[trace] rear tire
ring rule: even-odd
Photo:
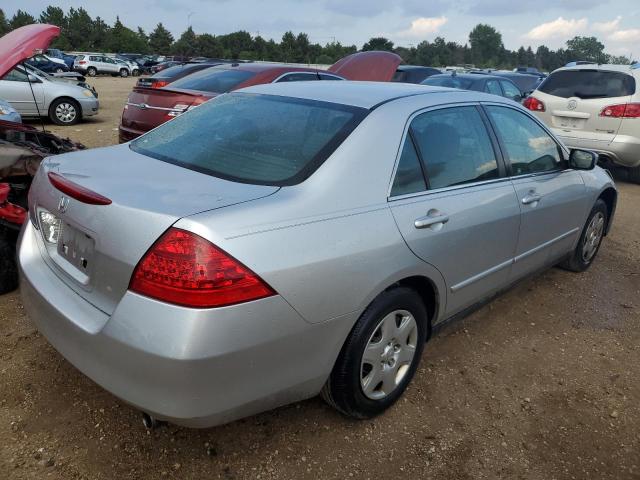
[[[122,77],[124,78],[129,76],[129,73],[127,69],[123,68],[121,68],[119,74],[120,72],[120,77]]]
[[[14,290],[18,287],[18,273],[16,261],[16,248],[15,250],[16,235],[4,227],[0,226],[0,294],[8,293]]]
[[[409,384],[419,363],[426,339],[428,320],[427,312],[421,298],[414,290],[404,287],[399,287],[384,292],[377,297],[367,308],[356,323],[344,344],[330,376],[322,390],[321,395],[328,404],[347,416],[359,419],[371,418],[381,413],[395,403]]]
[[[602,199],[598,199],[595,204],[584,226],[581,236],[576,247],[569,257],[560,266],[570,271],[577,272],[583,272],[589,268],[596,256],[600,247],[606,228],[609,214],[606,203]]]
[[[636,166],[636,167],[626,169],[628,170],[628,180],[633,183],[640,184],[640,166]]]
[[[87,75],[91,77],[95,77],[97,74],[97,69],[94,67],[89,67],[87,70]]]
[[[55,69],[55,73],[64,73],[64,69],[58,67],[58,68]]]

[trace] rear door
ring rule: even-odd
[[[552,73],[540,86],[533,95],[544,103],[545,111],[539,115],[560,136],[572,143],[570,139],[576,138],[589,140],[595,143],[587,147],[596,148],[610,144],[620,127],[622,119],[605,115],[605,107],[615,104],[629,103],[636,87],[633,75],[622,72],[591,69],[586,68],[562,70]]]
[[[513,186],[507,177],[495,144],[482,112],[476,105],[468,104],[463,106],[447,107],[429,110],[418,114],[412,119],[406,135],[390,192],[390,206],[398,226],[407,244],[417,257],[434,266],[442,273],[447,285],[447,304],[445,310],[447,316],[454,314],[505,286],[509,278],[511,263],[516,247],[520,218],[520,211]]]
[[[521,212],[521,223],[512,274],[513,279],[526,275],[554,262],[571,250],[581,232],[587,209],[587,201],[584,183],[580,174],[576,171],[569,169],[563,150],[542,126],[526,113],[517,108],[504,105],[484,105],[488,116],[492,122],[506,160]]]

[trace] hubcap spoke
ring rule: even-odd
[[[591,260],[595,254],[602,238],[604,230],[604,223],[605,219],[603,213],[598,212],[592,219],[587,228],[584,239],[582,249],[582,255],[583,261],[587,262]]]

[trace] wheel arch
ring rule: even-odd
[[[51,110],[58,101],[63,100],[69,101],[76,105],[81,119],[83,115],[82,106],[80,102],[72,96],[66,95],[61,95],[54,98],[49,102],[48,109],[48,114],[51,115]]]
[[[605,236],[609,233],[612,224],[612,220],[616,210],[618,194],[614,187],[608,187],[601,192],[598,198],[604,201],[607,207],[608,212],[607,223],[605,231]]]

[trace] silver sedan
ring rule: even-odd
[[[346,82],[303,82],[258,86],[218,97],[127,144],[52,157],[43,163],[30,191],[30,220],[23,230],[18,253],[25,309],[52,345],[76,367],[106,389],[154,417],[197,428],[218,424],[319,394],[345,415],[366,419],[382,412],[400,397],[414,375],[432,329],[538,270],[558,264],[575,272],[585,271],[592,263],[614,216],[617,192],[609,175],[595,165],[596,155],[585,151],[568,151],[545,126],[515,102],[483,93],[412,85]]]

